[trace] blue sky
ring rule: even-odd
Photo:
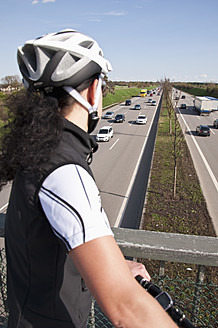
[[[174,81],[185,81],[218,82],[218,0],[82,0],[1,0],[0,7],[1,18],[0,23],[1,34],[0,69],[0,79],[8,75],[20,75],[16,61],[16,53],[17,47],[24,44],[26,40],[32,39],[49,32],[55,32],[67,28],[73,28],[91,36],[98,41],[103,50],[105,57],[112,63],[113,71],[108,76],[110,80],[141,81],[155,81],[167,77]]]

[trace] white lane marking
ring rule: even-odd
[[[215,132],[214,131],[210,129],[210,130],[215,136]]]
[[[218,193],[218,183],[208,163],[204,155],[199,146],[192,133],[183,116],[180,111],[179,109],[179,111],[180,113],[184,123],[187,129],[190,133],[192,139],[199,153],[199,154],[201,157],[207,169],[212,181],[213,182],[215,187]]]
[[[7,207],[9,203],[6,203],[5,205],[0,208],[0,212],[4,211]]]
[[[141,160],[142,155],[144,151],[145,146],[149,135],[150,133],[151,128],[153,124],[153,121],[155,116],[156,110],[155,110],[153,114],[153,115],[149,129],[147,135],[145,136],[145,140],[140,154],[134,171],[130,182],[122,204],[118,215],[114,225],[114,227],[118,227],[119,224],[125,207],[128,200],[129,195],[136,175],[138,170],[139,164]]]
[[[115,142],[109,149],[110,150],[114,147],[119,140],[119,137]]]

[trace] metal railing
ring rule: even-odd
[[[214,237],[187,235],[128,229],[113,228],[115,238],[124,256],[136,259],[145,260],[159,261],[159,274],[152,275],[152,281],[170,294],[175,301],[178,307],[189,319],[192,323],[198,327],[204,327],[213,328],[217,326],[217,287],[216,283],[207,281],[206,269],[212,267],[214,275],[217,275],[218,257],[218,238]],[[0,273],[0,327],[6,327],[8,313],[7,308],[6,269],[5,251],[1,248],[0,253],[1,258]],[[178,276],[172,278],[165,273],[165,263],[170,262],[183,263],[197,266],[197,270],[195,280],[189,278],[183,279]],[[87,328],[100,328],[113,327],[109,320],[103,314],[101,310],[93,299],[93,304]],[[4,237],[4,216],[0,214],[0,237]]]
[[[150,231],[126,229],[117,228],[113,228],[116,240],[121,250],[125,256],[140,259],[149,260],[155,260],[159,261],[159,275],[152,276],[152,281],[157,284],[163,289],[168,292],[175,301],[178,306],[196,327],[205,327],[212,328],[216,327],[218,322],[217,313],[217,294],[218,286],[212,281],[207,281],[206,269],[213,267],[212,275],[214,273],[213,281],[216,281],[218,277],[218,238],[214,237],[167,233]],[[191,278],[180,278],[179,276],[171,277],[165,274],[165,264],[169,262],[179,263],[182,264],[195,265],[197,268],[195,279]]]

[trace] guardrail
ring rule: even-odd
[[[163,261],[175,262],[209,266],[218,266],[218,238],[214,237],[190,235],[158,232],[139,230],[116,228],[111,228],[114,232],[117,243],[125,256]]]
[[[215,327],[217,323],[216,318],[217,313],[216,304],[217,300],[216,298],[217,286],[213,283],[204,283],[205,273],[206,267],[218,267],[218,237],[213,237],[168,233],[149,231],[120,228],[112,228],[117,242],[124,256],[133,258],[142,259],[158,260],[160,262],[159,275],[152,277],[153,281],[158,284],[176,298],[179,307],[183,309],[188,318],[199,327]],[[172,281],[164,272],[165,262],[174,262],[198,265],[198,269],[195,281],[183,280],[178,277]],[[7,319],[6,299],[6,274],[5,269],[6,263],[0,250],[1,259],[0,276],[0,293],[1,297],[0,308],[0,328],[2,322]],[[92,315],[89,320],[89,327],[101,328],[106,327],[112,327],[109,321],[104,316],[97,306],[93,306],[93,310]],[[0,237],[4,237],[4,225],[5,215],[0,213]]]

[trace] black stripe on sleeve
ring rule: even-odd
[[[79,219],[82,226],[83,234],[83,241],[85,244],[85,228],[83,220],[81,216],[77,210],[71,205],[66,201],[60,197],[50,190],[42,186],[41,189],[42,190],[46,191],[48,194],[48,196],[45,192],[45,194],[59,204],[65,208],[69,211],[73,211]],[[55,229],[53,230],[57,233],[56,234],[60,236],[60,235]],[[69,243],[65,240],[65,241],[67,244]],[[62,238],[64,239],[63,236]]]
[[[77,167],[76,165],[76,170],[80,180],[83,187],[83,189],[87,199],[90,206],[91,209],[91,204],[89,198],[85,187],[84,184],[83,180],[81,176]]]

